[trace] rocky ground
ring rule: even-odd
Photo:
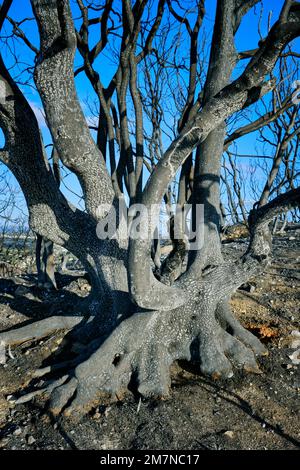
[[[299,367],[300,363],[300,229],[275,237],[273,263],[264,274],[239,290],[232,300],[232,307],[242,322],[268,346],[270,355],[260,361],[262,375],[237,373],[234,378],[224,382],[213,382],[203,377],[187,363],[174,364],[173,375],[172,398],[166,401],[141,401],[132,397],[107,406],[101,406],[77,423],[67,418],[55,420],[48,414],[46,404],[47,397],[42,396],[24,405],[14,406],[6,399],[26,384],[30,378],[30,372],[46,363],[48,356],[58,354],[61,347],[62,334],[57,334],[36,343],[26,343],[11,350],[5,364],[0,365],[0,449],[233,449],[300,449],[299,403],[300,381]],[[8,329],[22,323],[57,314],[72,314],[80,312],[82,300],[89,292],[89,284],[80,272],[58,275],[58,291],[51,294],[36,290],[34,275],[20,275],[0,280],[0,330]],[[244,249],[245,241],[241,239],[224,245],[225,253],[238,253]]]

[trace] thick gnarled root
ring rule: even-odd
[[[200,369],[203,374],[212,378],[212,379],[229,378],[233,377],[233,369],[230,360],[226,357],[224,349],[220,343],[215,341],[208,343],[200,339],[199,353],[200,359]]]
[[[101,401],[106,403],[108,399],[120,399],[129,388],[134,388],[141,396],[149,398],[168,397],[171,383],[170,374],[170,365],[178,359],[190,360],[197,343],[197,358],[200,370],[206,375],[214,379],[221,378],[230,378],[236,368],[256,373],[260,372],[254,355],[265,353],[264,348],[255,337],[246,331],[232,315],[230,311],[226,311],[226,321],[231,327],[231,333],[222,328],[217,320],[221,309],[206,305],[206,310],[196,302],[187,304],[185,309],[180,308],[166,312],[155,311],[138,313],[123,321],[103,342],[99,341],[93,347],[89,346],[74,360],[40,370],[34,377],[41,377],[52,371],[60,371],[64,381],[51,383],[41,391],[50,394],[50,410],[56,415],[63,412],[67,415],[80,415],[87,412]],[[39,393],[35,392],[28,398],[32,398]],[[220,313],[225,316],[223,307]],[[66,377],[66,366],[69,370]]]
[[[200,368],[204,374],[214,379],[232,377],[235,368],[254,373],[260,373],[253,350],[237,338],[222,329],[215,319],[213,313],[211,321],[204,323],[202,318],[200,332],[197,318],[193,317],[195,325],[191,328],[191,319],[186,314],[182,317],[177,316],[179,311],[172,311],[162,319],[161,312],[151,312],[135,315],[122,323],[112,334],[90,357],[75,368],[74,373],[74,379],[58,388],[52,393],[51,408],[54,413],[58,413],[69,403],[66,414],[81,413],[96,405],[100,398],[109,396],[119,398],[133,381],[136,391],[144,397],[150,398],[165,397],[169,396],[171,382],[170,377],[170,365],[177,359],[191,360],[191,345],[198,336]],[[207,318],[212,314],[208,311]]]
[[[43,387],[28,393],[24,394],[17,398],[18,397],[10,396],[8,400],[8,401],[15,404],[23,404],[30,401],[37,396],[46,393],[51,393],[56,388],[61,386],[68,379],[68,375],[65,375],[59,379],[46,382]]]
[[[152,312],[134,316],[123,322],[101,346],[90,357],[75,368],[73,378],[67,383],[56,389],[51,397],[50,408],[54,414],[58,414],[72,398],[69,408],[65,409],[65,415],[76,414],[86,412],[98,403],[100,397],[120,398],[132,382],[138,393],[148,398],[168,397],[171,383],[169,370],[174,358],[168,353],[167,342],[161,341],[160,331],[159,312]],[[135,331],[143,331],[138,335],[135,339]],[[137,322],[140,328],[136,330]]]
[[[261,373],[256,361],[253,351],[232,335],[223,330],[219,329],[216,335],[217,337],[217,341],[212,340],[208,343],[201,340],[201,334],[199,335],[200,339],[199,344],[200,368],[203,374],[214,379],[224,379],[231,378],[234,374],[234,368],[243,369],[248,372],[257,373]]]
[[[79,324],[83,320],[83,316],[52,316],[41,320],[12,330],[1,332],[0,335],[0,342],[5,345],[9,346],[21,344],[30,341],[35,341],[43,338],[51,334],[56,331],[63,330],[68,330],[73,328]]]
[[[246,346],[241,342],[233,336],[224,331],[222,333],[222,340],[224,347],[224,351],[226,355],[230,360],[234,367],[243,369],[248,372],[256,373],[260,374],[261,372],[256,361],[253,351]]]
[[[232,335],[240,341],[246,346],[252,349],[255,354],[259,356],[267,355],[268,351],[258,338],[249,331],[245,329],[242,325],[234,316],[231,311],[228,301],[224,300],[221,304],[218,305],[216,313],[217,317],[229,327]]]
[[[220,378],[231,378],[234,374],[234,368],[241,369],[249,372],[260,373],[255,356],[260,356],[267,353],[266,349],[254,335],[245,329],[233,315],[226,298],[215,308],[208,305],[210,304],[204,304],[200,318],[200,327],[198,336],[200,367],[202,373],[215,379]]]

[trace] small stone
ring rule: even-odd
[[[300,347],[300,332],[297,330],[293,330],[291,333],[292,342],[291,344],[291,348],[294,349],[298,349],[296,348]]]
[[[31,445],[35,443],[36,441],[36,439],[31,435],[27,437],[27,441],[28,445]]]
[[[22,434],[22,429],[19,427],[17,427],[13,433],[13,435],[18,436]]]
[[[234,432],[230,430],[227,431],[226,432],[225,430],[224,435],[230,439],[233,439],[234,437]]]
[[[5,446],[7,443],[8,445],[8,439],[1,439],[0,442],[0,448],[6,447]]]
[[[300,363],[300,349],[299,349],[297,350],[293,353],[294,354],[288,356],[291,360],[293,365],[299,365]]]

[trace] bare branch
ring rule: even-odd
[[[32,50],[36,55],[37,53],[38,55],[39,51],[30,41],[27,37],[22,29],[20,28],[18,23],[14,20],[11,17],[7,16],[7,20],[12,24],[13,28],[13,33],[25,43],[27,47]]]
[[[257,130],[269,124],[274,121],[282,114],[294,105],[290,97],[287,97],[282,104],[281,108],[275,111],[271,111],[265,114],[256,120],[236,130],[230,135],[226,139],[224,143],[224,150],[227,150],[231,143],[241,137]]]

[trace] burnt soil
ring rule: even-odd
[[[300,229],[275,237],[272,264],[265,273],[237,292],[232,301],[233,310],[242,322],[268,346],[269,356],[260,360],[261,376],[237,372],[233,378],[224,382],[213,382],[204,377],[188,364],[178,364],[174,366],[171,399],[164,401],[146,401],[130,396],[107,406],[101,406],[77,422],[69,418],[53,419],[47,411],[47,397],[41,396],[26,404],[15,406],[7,401],[7,396],[14,394],[28,383],[32,371],[47,363],[47,359],[59,354],[63,333],[53,335],[35,343],[26,343],[12,349],[6,363],[0,366],[0,449],[145,449],[280,449],[291,450],[300,448],[299,402],[300,378],[297,354],[300,360],[300,346],[295,349],[295,332],[300,332]],[[41,319],[51,315],[79,313],[82,299],[88,294],[89,284],[79,272],[58,275],[59,290],[49,293],[36,289],[34,276],[30,275],[17,276],[7,279],[0,279],[0,330],[4,330],[25,322]],[[245,248],[246,241],[241,239],[224,245],[225,253],[237,254]]]

